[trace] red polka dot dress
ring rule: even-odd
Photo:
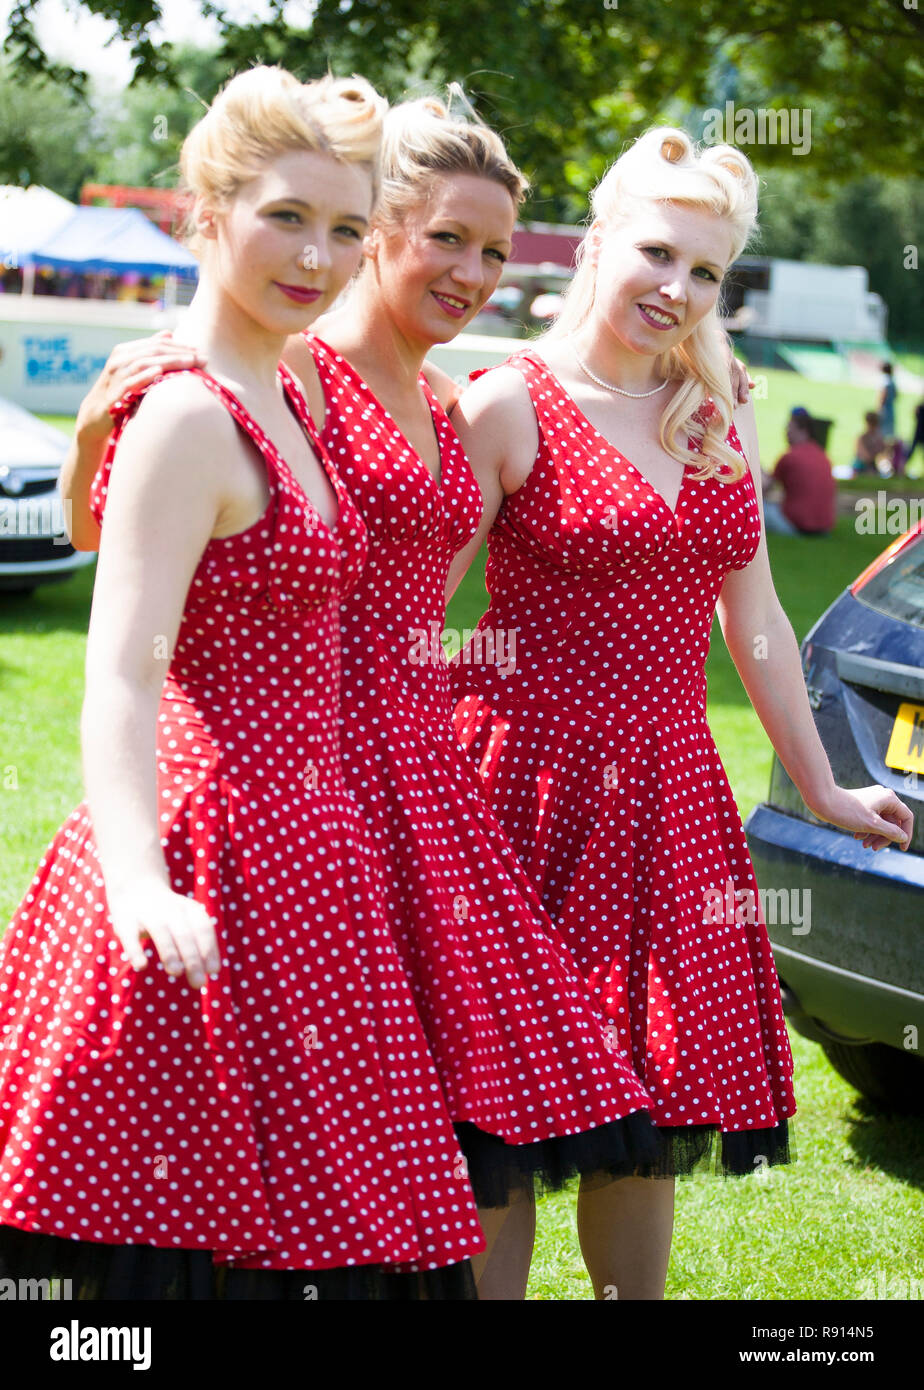
[[[371,549],[362,577],[342,602],[342,748],[347,781],[365,815],[384,861],[389,922],[403,959],[481,1205],[500,1205],[527,1176],[557,1187],[577,1171],[630,1172],[657,1153],[657,1137],[647,1115],[648,1097],[619,1050],[488,806],[452,731],[448,668],[440,640],[445,614],[445,581],[451,557],[478,526],[481,495],[447,417],[421,375],[439,441],[441,475],[438,483],[357,372],[321,340],[308,335],[327,402],[322,440],[367,523]]]
[[[727,1174],[789,1159],[786,1118],[794,1113],[792,1062],[775,971],[741,820],[706,720],[705,664],[717,597],[726,574],[749,564],[759,544],[760,520],[750,471],[737,483],[684,477],[675,513],[635,467],[595,430],[540,357],[522,351],[506,363],[522,373],[538,416],[540,447],[530,478],[504,502],[489,537],[489,607],[479,626],[516,632],[517,668],[507,676],[463,650],[454,666],[455,728],[509,837],[652,1098],[654,1118],[670,1140],[673,1171],[687,1171],[722,1134],[721,1165]],[[728,442],[742,453],[734,428]]]
[[[334,474],[340,513],[333,531],[322,521],[278,452],[234,395],[207,374],[197,372],[262,455],[272,498],[263,517],[243,532],[208,542],[191,584],[159,709],[156,754],[161,843],[174,890],[197,899],[217,918],[222,967],[200,992],[168,976],[148,943],[149,968],[138,974],[126,963],[108,920],[104,885],[86,804],[72,814],[49,847],[0,950],[0,1271],[21,1272],[32,1247],[19,1233],[123,1247],[150,1247],[139,1258],[198,1251],[224,1270],[220,1291],[251,1273],[247,1296],[305,1297],[307,1270],[319,1296],[408,1297],[409,1276],[384,1265],[464,1275],[472,1283],[467,1257],[484,1247],[465,1166],[404,972],[382,913],[382,873],[363,820],[343,781],[338,739],[340,590],[356,582],[367,547],[361,519]],[[119,434],[142,392],[123,409],[90,503],[100,521]],[[306,403],[283,367],[280,384],[295,415],[316,440]],[[295,1292],[260,1279],[270,1271],[297,1271]],[[440,1296],[436,1278],[422,1296]]]

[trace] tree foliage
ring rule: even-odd
[[[802,156],[786,143],[744,146],[767,184],[762,206],[764,253],[868,265],[872,284],[890,303],[894,331],[919,333],[922,299],[917,272],[907,269],[905,252],[919,234],[924,203],[922,120],[924,20],[912,0],[700,0],[512,0],[500,8],[494,0],[320,0],[303,28],[286,21],[285,0],[272,0],[269,20],[240,24],[210,0],[198,0],[199,10],[217,18],[218,48],[208,54],[155,43],[149,33],[161,14],[156,0],[82,0],[83,9],[111,20],[130,44],[136,70],[131,89],[94,124],[84,75],[48,61],[31,29],[34,4],[20,1],[12,11],[5,51],[16,58],[18,97],[6,66],[0,69],[0,177],[20,182],[24,173],[72,197],[83,180],[170,184],[182,137],[223,80],[254,62],[280,63],[302,77],[361,72],[392,100],[459,79],[482,116],[500,132],[533,186],[527,217],[571,221],[584,217],[587,193],[627,141],[655,122],[679,123],[699,138],[710,109],[799,111],[811,115],[811,146]]]
[[[92,177],[95,165],[94,113],[68,86],[48,75],[38,75],[24,82],[14,74],[8,61],[0,60],[0,184],[19,184],[41,183],[71,200],[76,200],[83,182]]]
[[[898,339],[920,338],[924,321],[924,266],[918,268],[919,239],[924,222],[924,180],[867,175],[830,191],[826,196],[807,197],[798,175],[787,169],[768,172],[761,198],[761,233],[756,250],[764,255],[832,264],[860,264],[868,270],[870,289],[880,294],[889,307],[889,336]]]
[[[217,63],[229,73],[255,60],[281,62],[307,77],[328,69],[362,72],[393,98],[404,94],[408,53],[415,52],[420,81],[462,80],[486,119],[505,134],[514,157],[532,177],[539,197],[554,205],[562,196],[562,169],[568,157],[586,167],[585,155],[603,156],[680,103],[700,114],[715,103],[718,71],[731,65],[738,78],[730,96],[740,104],[813,110],[816,137],[804,170],[818,177],[843,179],[880,168],[886,150],[893,172],[916,172],[922,157],[920,109],[924,89],[923,20],[914,0],[867,0],[863,6],[828,0],[634,0],[609,8],[606,0],[511,0],[501,9],[494,0],[441,4],[431,0],[319,0],[306,29],[286,24],[284,0],[272,0],[269,22],[240,25],[209,0],[199,0],[201,10],[217,18],[222,37]],[[114,21],[132,47],[137,80],[175,76],[174,56],[167,46],[155,47],[148,34],[160,11],[154,0],[82,0],[84,8]],[[29,69],[40,70],[45,61],[30,25],[34,4],[22,1],[13,9],[7,46]],[[786,165],[794,156],[783,146],[757,146],[750,152],[761,166]]]

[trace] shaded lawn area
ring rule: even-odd
[[[667,1291],[669,1299],[919,1298],[924,1272],[924,1124],[878,1115],[832,1072],[819,1048],[793,1034],[799,1114],[794,1130],[799,1161],[794,1166],[742,1181],[699,1175],[678,1184],[677,1229]],[[5,923],[22,897],[47,842],[81,797],[78,737],[85,642],[93,569],[64,584],[42,588],[29,600],[0,596],[0,844],[0,918]],[[831,538],[770,537],[771,557],[778,591],[799,640],[821,612],[891,538],[857,535],[850,518],[843,518]],[[716,624],[708,665],[710,721],[743,817],[767,793],[771,748],[744,692]],[[529,1293],[531,1299],[570,1300],[591,1297],[576,1241],[573,1195],[564,1192],[541,1200],[538,1243]],[[447,626],[472,627],[486,604],[482,566],[476,563],[451,602]],[[812,404],[797,386],[800,402]]]

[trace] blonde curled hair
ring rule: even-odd
[[[362,76],[340,79],[329,75],[305,84],[280,66],[256,66],[231,78],[221,89],[207,111],[185,138],[180,157],[181,188],[192,200],[201,196],[220,210],[228,206],[242,185],[258,175],[264,163],[290,151],[311,150],[368,168],[372,174],[374,197],[378,191],[378,160],[386,102]],[[190,210],[184,227],[192,250],[199,249]]]
[[[654,128],[637,139],[610,168],[590,195],[592,221],[600,223],[605,236],[607,226],[623,223],[650,203],[669,203],[704,211],[727,220],[732,232],[731,262],[740,255],[757,225],[757,178],[747,157],[731,145],[721,145],[697,149],[685,132],[674,128]],[[702,479],[715,476],[730,482],[741,478],[747,469],[740,455],[725,442],[734,408],[724,336],[715,305],[682,342],[658,355],[655,366],[662,376],[684,382],[664,411],[660,423],[660,442],[668,455],[687,465],[693,452],[701,455],[701,466],[693,476]],[[561,313],[540,340],[562,339],[575,333],[588,319],[595,301],[596,269],[587,254],[587,235],[578,248],[575,274],[563,296]],[[714,403],[711,412],[702,410],[708,397]],[[692,452],[687,441],[692,438],[699,448]]]

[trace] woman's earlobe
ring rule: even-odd
[[[599,222],[595,221],[591,226],[587,234],[587,250],[588,258],[592,264],[596,264],[600,252],[602,236],[602,228]]]
[[[200,200],[196,200],[193,211],[193,224],[198,235],[205,239],[214,239],[216,235],[216,213],[214,208],[210,207]]]

